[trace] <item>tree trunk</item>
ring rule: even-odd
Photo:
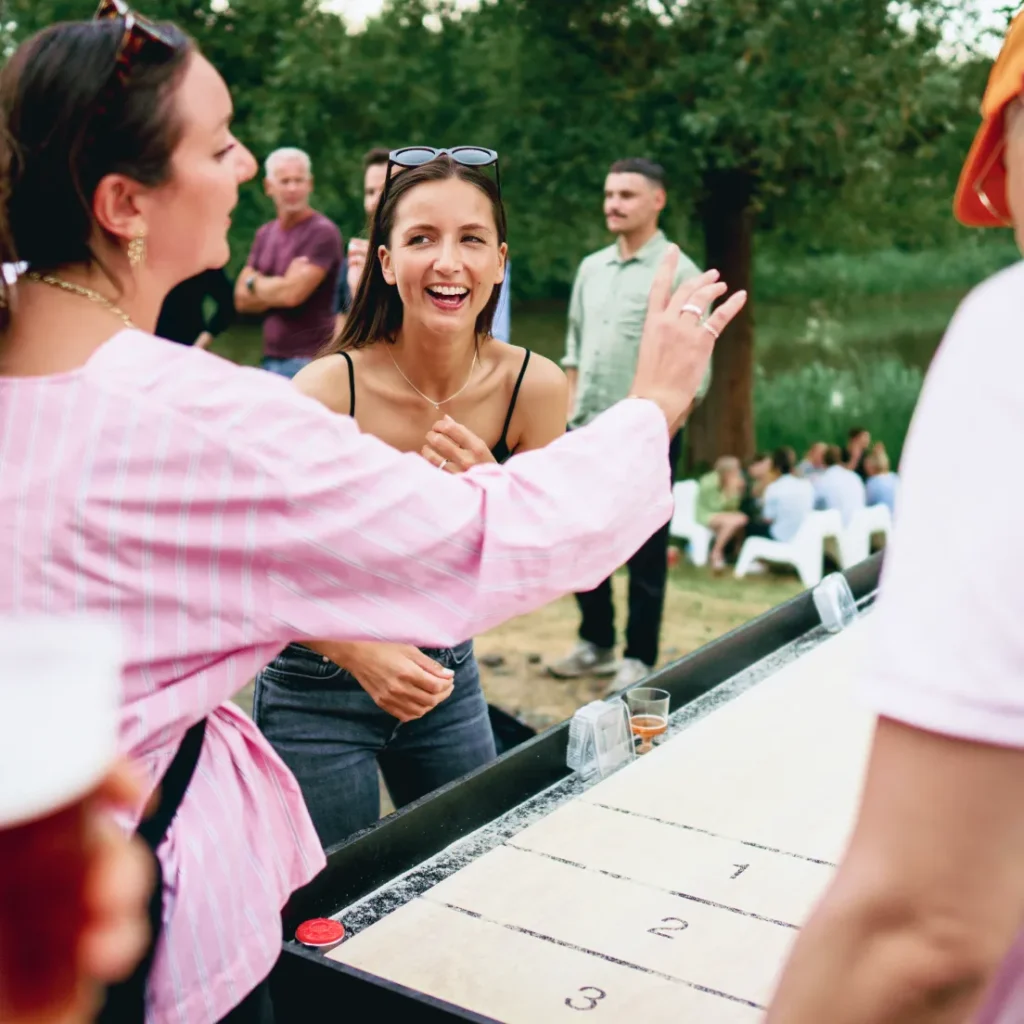
[[[746,460],[753,455],[755,442],[753,411],[754,328],[752,299],[748,298],[745,308],[716,342],[713,358],[713,379],[708,395],[692,416],[688,430],[686,465],[690,471],[710,466],[720,455],[734,455]],[[754,179],[741,171],[713,175],[706,181],[708,197],[699,210],[704,232],[706,249],[705,266],[719,270],[731,293],[742,288],[751,293],[754,212],[751,203]]]

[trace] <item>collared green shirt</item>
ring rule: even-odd
[[[563,368],[578,370],[576,402],[569,426],[579,427],[627,396],[632,385],[637,363],[639,344],[646,315],[649,294],[657,269],[670,243],[660,229],[638,252],[628,259],[622,259],[617,242],[587,257],[580,264],[574,284],[570,305],[565,357],[562,361]],[[700,274],[700,270],[686,255],[681,254],[675,284]],[[709,379],[706,375],[700,394],[706,392]]]

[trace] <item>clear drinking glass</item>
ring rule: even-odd
[[[848,582],[843,573],[832,573],[824,578],[813,590],[813,600],[825,629],[831,633],[838,633],[852,625],[858,615],[857,604]]]
[[[666,690],[649,687],[639,687],[628,690],[624,695],[629,712],[631,732],[640,740],[636,753],[641,755],[649,752],[667,730],[670,696]]]

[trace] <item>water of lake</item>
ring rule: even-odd
[[[760,303],[754,310],[758,361],[769,376],[815,361],[838,368],[894,356],[909,366],[925,370],[963,293],[943,292],[862,299],[829,307],[817,302]],[[530,303],[513,310],[513,341],[558,361],[564,351],[566,305],[560,302]],[[218,340],[215,351],[239,363],[254,365],[259,361],[261,347],[259,327],[252,324],[238,324]]]

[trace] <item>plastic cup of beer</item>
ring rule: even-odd
[[[78,981],[77,950],[85,917],[84,894],[89,828],[88,799],[108,771],[116,754],[118,709],[121,693],[121,657],[118,633],[109,620],[86,617],[32,617],[0,618],[0,926],[0,1020],[56,1018],[75,999]]]
[[[667,731],[670,696],[666,690],[648,687],[638,687],[626,691],[624,697],[629,712],[630,728],[632,732],[639,740],[637,755],[650,752],[653,747]]]

